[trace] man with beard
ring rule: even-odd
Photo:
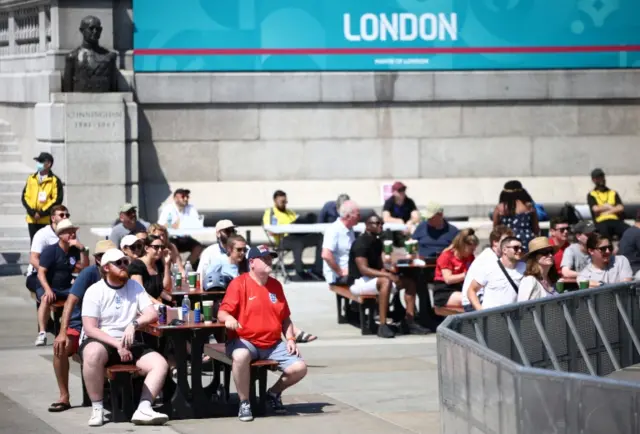
[[[85,294],[82,306],[82,318],[83,332],[86,337],[80,349],[83,365],[83,375],[88,395],[92,402],[92,413],[88,426],[101,426],[104,422],[103,391],[105,367],[122,363],[134,363],[145,377],[139,405],[130,422],[138,425],[162,425],[168,421],[168,416],[154,411],[151,405],[162,389],[168,369],[168,364],[164,358],[145,344],[135,340],[136,331],[158,320],[158,316],[151,300],[142,286],[134,280],[130,280],[127,271],[130,261],[120,250],[112,249],[104,253],[100,262],[103,279],[90,287]]]
[[[299,382],[307,374],[307,366],[299,355],[289,308],[281,283],[270,276],[273,258],[277,257],[276,253],[262,245],[251,249],[247,255],[250,271],[241,275],[230,283],[218,312],[218,321],[226,325],[228,337],[226,348],[227,353],[232,359],[232,373],[241,403],[238,416],[241,421],[252,421],[253,417],[249,401],[250,383],[250,364],[252,360],[270,359],[278,362],[283,373],[279,380],[267,391],[267,398],[275,413],[286,413],[280,396],[283,391]],[[286,345],[281,339],[283,333],[286,338]]]
[[[597,168],[591,172],[591,177],[595,187],[587,196],[587,200],[597,232],[610,240],[615,234],[619,240],[629,227],[624,221],[624,206],[619,195],[615,190],[609,189],[606,185],[606,180],[604,170]]]
[[[227,257],[228,253],[226,247],[230,236],[236,234],[236,227],[231,220],[224,219],[217,222],[215,227],[217,239],[217,242],[209,246],[201,253],[199,263],[197,268],[197,272],[200,276],[200,281],[205,283],[205,277],[208,269],[217,262],[221,258]]]

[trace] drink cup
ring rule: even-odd
[[[197,272],[191,271],[193,272],[189,272],[188,275],[189,287],[195,289],[197,278]]]
[[[561,280],[555,283],[557,284],[555,285],[557,293],[563,293],[565,289],[564,284],[565,283]]]
[[[579,282],[579,289],[588,289],[589,287],[589,281],[587,280],[582,280],[580,281]]]
[[[411,240],[408,240],[404,242],[405,252],[406,250],[407,255],[411,255],[412,253],[412,245]]]
[[[411,239],[411,244],[412,254],[416,254],[417,252],[418,246],[418,242],[419,241]]]
[[[179,292],[182,286],[182,275],[179,271],[175,276],[175,284],[176,288],[175,289]]]
[[[384,249],[384,253],[387,255],[391,255],[393,248],[393,241],[391,240],[385,240],[383,243]]]
[[[213,321],[213,304],[214,302],[210,300],[206,301],[203,301],[202,305],[203,307],[203,312],[204,320],[205,324],[211,324]]]

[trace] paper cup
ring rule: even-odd
[[[197,272],[196,272],[193,271],[188,273],[188,277],[189,285],[190,288],[195,288],[197,279]]]
[[[388,255],[389,255],[392,253],[393,247],[393,241],[389,240],[385,240],[383,243],[384,249],[384,253]]]
[[[203,307],[203,312],[204,320],[205,324],[211,324],[213,321],[213,306],[214,302],[210,300],[206,301],[203,301],[202,305]]]

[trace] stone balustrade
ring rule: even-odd
[[[26,0],[21,1],[11,0],[0,0],[0,58],[28,55],[43,53],[52,48],[56,48],[57,8],[51,0]]]

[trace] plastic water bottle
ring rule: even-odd
[[[167,217],[167,227],[170,228],[171,228],[172,222],[172,213],[169,213]]]
[[[271,224],[272,226],[276,226],[278,223],[278,222],[277,218],[273,212],[272,211],[271,220]]]
[[[171,267],[171,271],[172,284],[172,288],[176,289],[176,277],[179,272],[178,265],[175,263],[173,263]]]
[[[190,261],[187,261],[184,267],[185,271],[185,272],[187,275],[188,278],[189,273],[193,271],[192,265],[191,265]]]
[[[191,304],[188,295],[185,295],[183,299],[181,307],[182,309],[183,321],[185,321],[185,323],[189,323],[189,317],[191,310]]]

